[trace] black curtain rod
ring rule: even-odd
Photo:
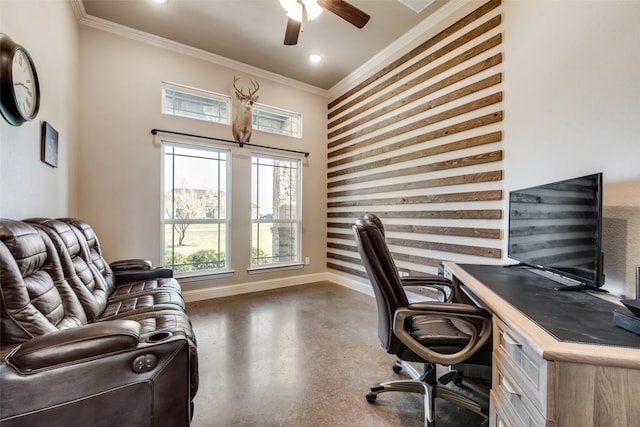
[[[262,145],[248,143],[213,137],[204,136],[172,131],[163,130],[155,128],[151,130],[151,134],[155,135],[158,133],[163,133],[204,139],[211,140],[228,143],[238,144],[241,148],[246,145],[249,146],[281,151],[290,152],[299,154],[303,154],[305,157],[309,157],[309,152],[305,152],[281,148],[264,146]]]

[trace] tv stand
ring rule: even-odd
[[[640,336],[616,326],[613,321],[613,310],[624,310],[623,306],[603,301],[600,296],[586,293],[556,292],[557,282],[545,276],[532,274],[532,270],[505,269],[501,266],[467,265],[444,261],[444,275],[453,282],[456,301],[471,302],[492,312],[493,332],[492,379],[490,398],[490,426],[552,426],[556,427],[595,426],[622,427],[638,424],[638,405],[634,404],[640,394]]]

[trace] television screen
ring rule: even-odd
[[[597,288],[603,285],[604,281],[601,247],[602,221],[602,172],[590,175],[510,192],[509,209],[508,256],[528,266],[550,271],[578,282],[584,286]]]

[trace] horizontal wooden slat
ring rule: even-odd
[[[498,229],[463,227],[433,226],[401,225],[391,224],[385,224],[384,228],[386,232],[397,232],[414,233],[418,235],[424,234],[433,235],[440,235],[477,238],[494,239],[502,239],[502,230]],[[327,232],[327,238],[352,240],[354,238],[351,233],[347,234],[334,232]],[[338,225],[328,225],[329,228],[348,228],[351,232],[351,224],[333,223]]]
[[[340,271],[356,276],[366,278],[368,277],[366,273],[366,272],[351,268],[343,266],[344,265],[336,264],[331,262],[327,262],[326,266],[328,267],[326,268],[333,270]]]
[[[483,71],[493,67],[502,61],[502,53],[497,54],[428,86],[418,91],[414,90],[419,84],[440,73],[467,60],[468,51],[458,56],[387,93],[383,94],[371,101],[352,111],[329,124],[329,130],[367,111],[368,114],[344,126],[329,133],[329,139],[365,123],[370,122],[381,116],[427,96],[432,93],[445,88]],[[499,40],[494,41],[495,37],[483,43],[477,48],[471,50],[474,54],[478,54],[487,49],[494,47],[499,44]],[[399,100],[383,107],[377,108],[383,102],[397,96],[408,90],[407,95]],[[333,148],[334,144],[330,143],[328,148]]]
[[[493,248],[463,245],[437,242],[433,242],[422,240],[387,238],[387,243],[390,245],[398,245],[406,248],[406,247],[448,252],[492,258],[501,258],[503,252],[498,248]]]
[[[327,258],[329,258],[339,260],[345,262],[351,263],[357,265],[362,265],[362,262],[359,256],[355,257],[351,257],[343,255],[330,252],[327,253]]]
[[[362,164],[348,168],[348,173],[352,173],[400,163],[417,159],[424,159],[427,157],[498,142],[502,140],[502,131],[498,131],[472,137],[415,151]],[[389,150],[397,150],[406,146],[410,146],[411,141],[406,140],[392,144],[380,149],[371,150],[365,153],[358,154],[329,163],[328,168],[333,169],[344,164],[351,163],[358,160],[385,153]],[[334,171],[328,174],[328,178],[342,174],[341,171]]]
[[[460,185],[474,183],[497,181],[502,180],[503,175],[501,169],[496,171],[484,172],[440,178],[436,178],[424,180],[404,182],[399,184],[394,184],[379,186],[332,192],[328,193],[328,199],[340,197],[354,196],[399,191],[405,191],[413,189],[430,188],[442,186]]]
[[[345,251],[358,252],[357,248],[353,245],[348,245],[331,242],[328,242],[327,247],[331,249],[337,249]]]
[[[419,115],[430,110],[468,96],[472,94],[499,84],[502,78],[500,73],[486,78],[436,98],[432,99],[406,111],[376,122],[340,139],[341,142],[348,141],[355,139],[373,132],[377,130],[383,129]],[[412,126],[417,126],[422,127],[436,123],[501,101],[501,94],[494,94],[493,97],[486,97],[479,100],[475,100],[463,105],[418,121],[413,122]]]
[[[402,261],[415,264],[432,267],[436,267],[445,261],[449,260],[444,258],[440,259],[425,257],[415,255],[395,253],[393,255],[395,261]]]
[[[327,153],[330,158],[346,152],[365,147],[394,137],[415,130],[431,125],[492,105],[502,102],[502,93],[498,92],[478,99],[474,99],[464,104],[421,119],[406,124],[392,129],[364,140],[340,150],[337,150]],[[341,143],[351,141],[361,136],[361,132],[359,131],[344,137],[339,140]],[[387,124],[397,122],[397,121],[387,123]]]
[[[429,195],[413,196],[402,196],[390,198],[385,198],[331,202],[326,205],[330,208],[365,206],[394,205],[427,204],[430,203],[447,203],[469,201],[477,201],[502,200],[502,190],[489,190],[487,191],[479,191]]]
[[[502,209],[482,209],[480,210],[447,210],[427,211],[423,210],[417,211],[386,211],[377,213],[381,218],[430,219],[436,218],[445,219],[502,219]],[[343,212],[340,211],[336,212],[328,212],[328,218],[347,218],[354,221],[358,218],[362,217],[368,212],[356,211]]]
[[[402,141],[362,153],[350,156],[350,161],[354,161],[391,151],[398,148],[402,145],[404,147],[432,140],[489,125],[502,121],[503,114],[501,110],[450,125],[412,137]],[[366,140],[362,145],[358,144],[338,150],[332,154],[336,155],[345,154],[365,146]],[[328,158],[334,157],[330,153]]]
[[[493,152],[447,160],[439,162],[407,168],[394,170],[382,173],[360,176],[339,181],[328,182],[328,187],[330,188],[357,183],[361,183],[371,181],[390,178],[451,169],[468,166],[496,162],[502,160],[502,151],[493,151]]]

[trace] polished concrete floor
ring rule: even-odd
[[[365,397],[370,384],[403,377],[392,372],[394,357],[383,350],[377,339],[377,309],[373,298],[329,282],[312,284],[193,303],[187,307],[197,337],[200,366],[200,386],[196,399],[192,427],[232,426],[421,426],[423,422],[422,395],[406,393],[387,393],[379,395],[375,404],[366,403]],[[437,427],[464,426],[480,426],[483,418],[438,399],[436,413]],[[486,391],[481,389],[476,398],[481,401],[487,399]]]

